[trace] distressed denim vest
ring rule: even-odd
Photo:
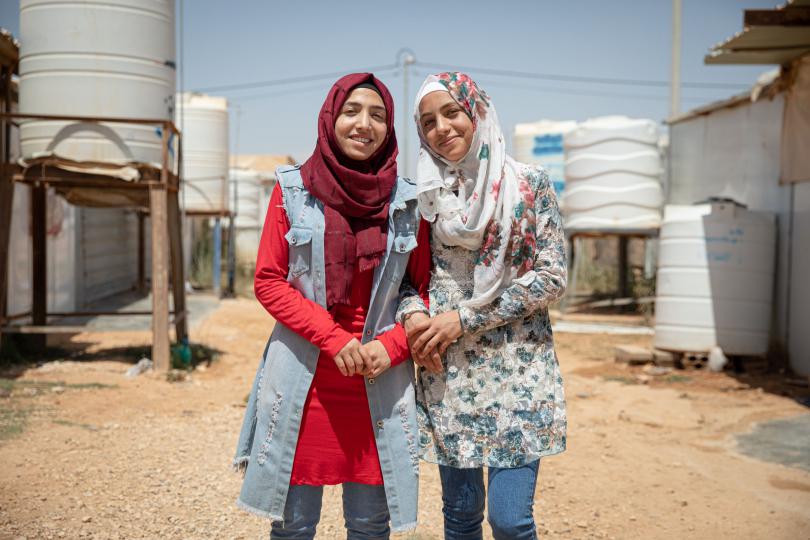
[[[282,520],[304,406],[321,350],[277,321],[261,359],[248,401],[233,465],[246,472],[237,505],[250,512],[276,520]],[[409,359],[376,377],[364,379],[391,521],[392,531],[403,531],[417,526],[418,465],[413,362]],[[325,307],[326,299],[324,253],[324,216],[322,204],[305,189],[298,167],[283,166],[276,171],[282,190],[285,210],[291,226],[286,236],[289,246],[289,266],[288,281],[307,298]],[[389,214],[386,252],[383,261],[375,268],[370,303],[361,341],[365,343],[393,327],[399,300],[399,286],[404,275],[410,254],[416,245],[416,235],[419,222],[415,186],[409,180],[398,178],[393,191]]]

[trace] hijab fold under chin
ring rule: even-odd
[[[302,179],[307,190],[324,204],[325,234],[324,238],[327,306],[350,303],[352,280],[356,264],[361,272],[379,265],[385,252],[390,198],[397,176],[396,158],[398,151],[394,128],[394,102],[386,86],[371,73],[357,73],[342,77],[332,87],[321,109],[318,120],[318,137],[315,150],[310,158],[301,167]],[[386,136],[380,147],[368,161],[360,162],[349,159],[341,151],[335,133],[335,123],[345,102],[353,89],[364,84],[372,84],[381,96],[386,110]]]
[[[417,94],[415,109],[417,127],[421,141],[416,177],[419,207],[422,216],[433,223],[433,231],[442,243],[478,252],[474,272],[474,287],[472,297],[460,304],[472,308],[489,304],[507,287],[514,282],[529,284],[535,276],[532,267],[536,244],[535,232],[534,195],[520,171],[522,165],[506,154],[504,138],[493,103],[470,77],[462,73],[451,72],[428,76]],[[419,117],[419,104],[426,95],[436,91],[446,91],[459,104],[472,120],[474,133],[470,149],[459,162],[450,162],[431,150],[422,132]]]

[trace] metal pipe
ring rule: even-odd
[[[670,112],[670,117],[676,116],[680,111],[680,66],[681,44],[681,24],[682,4],[681,0],[672,0],[672,57],[670,88],[671,93]]]

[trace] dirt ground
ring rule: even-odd
[[[72,346],[82,348],[93,359],[55,361],[2,373],[0,401],[0,538],[266,538],[269,524],[234,507],[241,479],[231,471],[230,464],[250,382],[273,321],[255,302],[242,299],[222,301],[221,307],[193,329],[192,339],[222,352],[216,361],[184,381],[171,383],[151,373],[129,380],[122,375],[133,362],[126,350],[149,342],[147,333],[81,334],[72,337]],[[808,398],[807,388],[789,386],[781,376],[716,374],[694,369],[655,375],[645,368],[616,365],[612,348],[618,344],[650,345],[650,337],[556,333],[556,343],[564,375],[569,408],[569,450],[562,455],[543,460],[534,513],[544,538],[682,539],[810,539],[810,471],[756,460],[739,453],[735,435],[749,432],[757,422],[805,415],[810,411],[796,400]],[[435,467],[422,463],[418,530],[398,537],[420,540],[442,538],[440,487]],[[328,488],[318,538],[345,538],[337,488]]]

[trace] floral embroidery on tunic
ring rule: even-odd
[[[542,457],[562,452],[566,445],[566,409],[562,379],[554,347],[547,305],[562,295],[566,281],[566,261],[562,223],[553,189],[543,169],[525,166],[520,177],[533,192],[525,194],[514,215],[513,231],[524,238],[527,230],[536,231],[536,246],[525,246],[518,241],[511,255],[519,260],[528,252],[534,255],[523,267],[536,272],[536,278],[526,286],[514,282],[490,304],[480,308],[461,308],[459,312],[465,332],[447,351],[443,359],[444,372],[435,376],[420,368],[417,378],[417,410],[420,456],[427,461],[462,468],[489,466],[509,468],[521,466]],[[430,310],[432,315],[456,309],[473,292],[473,270],[479,253],[456,247],[445,246],[432,236],[433,272],[430,287]],[[402,300],[396,317],[425,308],[407,284],[402,290]]]

